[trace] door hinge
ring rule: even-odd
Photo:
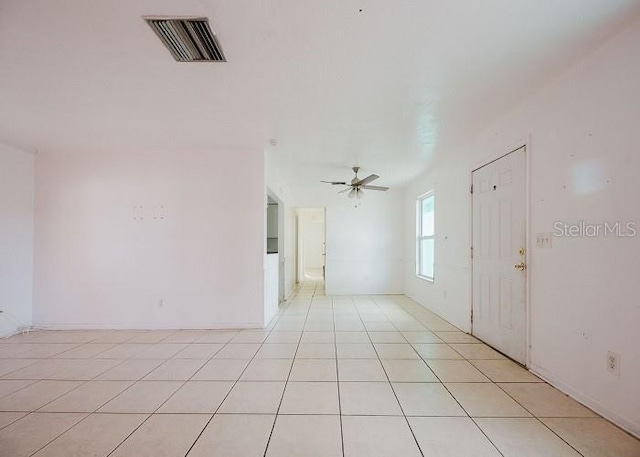
[[[470,255],[472,260],[474,255],[473,246],[471,246],[470,251]]]
[[[470,191],[471,194],[473,194],[473,184],[471,184]]]
[[[474,317],[473,308],[472,306],[471,315],[471,322],[473,325]]]

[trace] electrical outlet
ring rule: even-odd
[[[608,352],[607,355],[607,371],[608,371],[613,374],[618,375],[620,374],[620,355],[614,352]]]

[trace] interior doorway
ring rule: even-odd
[[[326,274],[326,239],[325,208],[299,208],[296,215],[297,225],[297,248],[296,279],[298,283],[311,281],[313,282],[324,281]]]
[[[522,147],[472,171],[472,334],[516,361],[525,365],[527,360],[527,313],[526,304],[527,274],[526,270],[527,252],[526,240],[527,214],[526,147]]]
[[[267,262],[276,264],[275,273],[277,276],[277,304],[285,300],[285,236],[284,232],[285,226],[284,220],[285,214],[285,208],[283,203],[276,194],[267,188],[266,225],[266,238]],[[273,277],[269,281],[274,282]],[[273,261],[270,257],[274,257]]]

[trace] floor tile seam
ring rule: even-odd
[[[378,357],[378,362],[381,366],[387,380],[395,398],[399,408],[412,436],[416,445],[420,455],[424,457],[425,455],[411,426],[400,401],[387,372],[382,361],[379,356],[378,350],[373,343],[369,334],[367,330],[367,336],[370,342],[373,347],[375,352]],[[391,325],[396,328],[394,324]]]
[[[251,359],[247,364],[222,400],[209,420],[205,425],[189,448],[185,456],[186,457],[191,451],[196,444],[213,419],[218,413],[220,409],[235,387],[240,382],[240,380],[253,361],[256,360],[256,357],[259,352],[266,343],[267,340],[275,330],[276,323],[282,318],[280,313],[273,317],[279,317],[269,331],[267,337],[261,342],[260,346]],[[274,425],[276,419],[277,413],[274,417]],[[291,363],[293,367],[293,358]],[[226,343],[229,344],[230,342]],[[285,386],[286,389],[286,383]],[[266,453],[266,447],[265,450]]]
[[[19,413],[23,413],[23,415],[16,418],[10,422],[0,427],[0,431],[1,431],[6,428],[29,415],[32,413],[22,412],[17,412]]]
[[[465,413],[469,419],[470,418],[473,422],[473,418],[470,417],[468,412],[451,392],[444,383],[438,374],[436,373],[422,356],[422,354],[418,353],[420,357],[440,382],[443,387]],[[485,436],[500,455],[503,455],[498,449],[495,445],[488,437],[480,427],[474,422],[483,435]],[[410,422],[407,418],[407,422],[413,433]],[[448,346],[450,344],[444,343]]]
[[[15,379],[16,382],[17,381],[34,381],[18,389],[17,390],[4,395],[0,396],[0,400],[1,400],[9,396],[19,392],[24,389],[35,384],[36,383],[40,381],[36,380],[29,380]],[[10,379],[12,380],[6,380],[9,381],[13,381],[14,379]],[[0,410],[0,412],[7,412],[5,411],[4,411]]]
[[[89,413],[77,422],[74,423],[50,440],[40,447],[34,452],[29,455],[32,456],[39,452],[53,442],[73,428],[79,424],[87,419],[91,414]],[[26,419],[30,415],[34,414],[36,412],[32,412],[20,419]],[[42,412],[37,414],[43,414]],[[53,414],[55,413],[50,413]]]
[[[30,367],[36,364],[41,361],[48,360],[50,360],[48,358],[42,359],[29,359],[27,358],[23,359],[19,359],[21,358],[15,359],[11,358],[11,360],[34,360],[34,362],[26,366],[18,368],[10,372],[6,373],[1,376],[0,375],[0,380],[9,380],[6,377],[16,372]]]
[[[301,333],[301,337],[297,344],[287,378],[284,384],[283,390],[280,398],[274,419],[265,448],[263,455],[263,457],[266,457],[273,435],[277,421],[278,414],[280,410],[284,397],[291,374],[296,357],[300,344],[302,337]],[[309,307],[305,316],[302,333],[304,333],[304,328],[308,319],[309,309],[311,305],[313,296],[315,296],[315,293],[313,294],[309,302]]]
[[[584,457],[582,453],[556,432],[541,420],[544,416],[537,416],[531,411],[521,402],[517,400],[514,396],[504,389],[502,387],[498,382],[493,383],[503,392],[520,406],[531,415],[531,419],[535,419],[539,423],[566,444],[580,455]],[[543,384],[541,383],[529,383],[532,384]],[[544,385],[545,384],[549,385],[545,381]]]
[[[190,378],[182,382],[180,386],[175,390],[143,421],[109,453],[107,457],[110,456],[155,414],[164,414],[157,412],[172,398],[190,381],[191,381],[204,366],[214,359],[215,355],[224,349],[227,345],[232,344],[231,340],[226,343],[215,353],[201,365],[201,367],[192,374]],[[195,445],[211,422],[222,405],[238,382],[261,348],[264,344],[264,340],[242,371],[219,404],[214,412],[210,414],[209,420],[205,423],[185,454],[186,457]],[[150,372],[147,376],[156,369],[164,364],[161,364]],[[142,382],[142,379],[135,382]],[[269,334],[273,331],[271,330]]]
[[[334,346],[335,362],[336,376],[336,380],[338,399],[339,420],[341,440],[341,447],[342,455],[345,456],[344,433],[343,418],[342,409],[342,402],[340,388],[340,378],[339,361],[337,351],[337,336],[335,330],[333,333]],[[335,327],[335,313],[332,313],[333,317],[334,329]],[[332,307],[332,311],[334,311],[333,299],[331,299]]]
[[[488,441],[499,454],[504,457],[504,454],[489,436],[485,431],[478,423],[475,417],[470,417],[470,419],[476,427]]]

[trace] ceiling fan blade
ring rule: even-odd
[[[379,176],[374,174],[372,174],[367,177],[361,180],[356,185],[363,186],[379,178]]]
[[[323,181],[319,181],[322,183],[328,183],[334,185],[346,185],[346,182],[339,182]]]
[[[343,190],[337,193],[344,193],[350,190],[351,190],[351,186],[348,187]]]
[[[361,186],[361,188],[371,190],[385,191],[389,190],[389,187],[379,186],[371,186],[363,185],[365,186]]]

